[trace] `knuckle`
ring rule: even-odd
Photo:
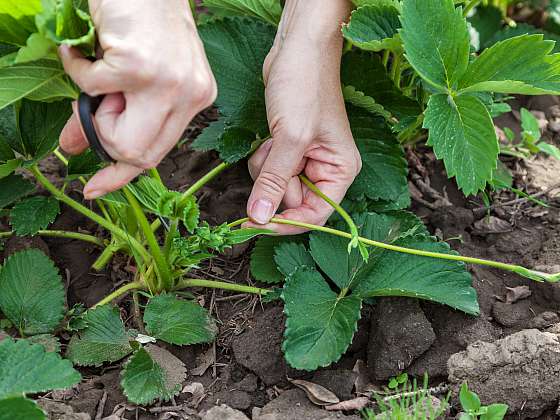
[[[122,160],[129,162],[144,162],[145,160],[143,154],[140,150],[132,148],[119,148],[121,149],[117,151],[121,157]]]
[[[276,195],[281,194],[285,191],[288,185],[289,180],[282,176],[277,173],[272,172],[267,170],[262,170],[257,181],[265,193]]]
[[[150,83],[154,81],[158,74],[157,66],[147,53],[142,50],[137,49],[128,56],[128,65],[122,70],[124,78],[129,78],[139,83]]]
[[[215,100],[217,96],[217,85],[215,80],[212,76],[207,74],[201,75],[200,74],[194,78],[193,82],[193,86],[191,96],[193,102],[197,107],[205,108],[211,105]]]

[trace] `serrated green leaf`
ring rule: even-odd
[[[477,315],[479,310],[476,293],[471,284],[471,277],[463,263],[454,261],[412,255],[390,251],[385,251],[379,257],[360,271],[355,281],[354,293],[364,298],[382,296],[402,296],[419,298],[441,303],[470,314]],[[395,245],[432,252],[455,254],[445,242],[435,242],[433,238],[422,236],[396,240]]]
[[[353,4],[358,7],[371,5],[376,6],[391,6],[396,8],[396,9],[400,11],[401,9],[401,4],[400,0],[352,0]]]
[[[342,84],[352,86],[357,90],[361,92],[365,95],[372,98],[386,110],[399,119],[403,119],[409,117],[416,117],[421,113],[420,108],[417,102],[407,97],[398,89],[388,75],[378,55],[363,51],[352,51],[343,55],[341,74]]]
[[[116,362],[132,352],[132,349],[122,321],[118,309],[109,305],[104,305],[87,311],[83,317],[86,327],[72,337],[68,346],[67,357],[75,364],[82,366],[99,366],[105,362]]]
[[[499,150],[499,145],[492,120],[486,107],[477,97],[470,95],[462,95],[454,98],[444,94],[439,94],[430,96],[423,126],[429,130],[428,145],[433,147],[436,157],[443,160],[449,177],[455,177],[458,185],[465,195],[473,194],[485,188],[487,182],[492,179],[492,174],[495,169]]]
[[[220,145],[220,140],[225,131],[226,127],[226,121],[223,117],[215,121],[211,122],[208,126],[203,129],[199,136],[192,142],[191,146],[194,150],[199,151],[205,152],[211,150],[217,150]]]
[[[41,60],[33,62],[9,67],[0,68],[0,83],[2,86],[0,93],[0,109],[1,109],[22,99],[27,98],[37,101],[44,101],[56,99],[69,98],[75,99],[77,95],[75,88],[66,80],[64,71],[58,62],[53,60]]]
[[[357,329],[357,322],[360,317],[361,299],[353,295],[342,297],[333,292],[320,274],[314,269],[303,268],[298,270],[285,281],[282,297],[285,303],[284,310],[287,317],[284,336],[283,349],[286,359],[291,366],[297,369],[314,370],[320,367],[326,366],[339,359],[351,343],[353,335]]]
[[[306,235],[299,235],[297,236],[271,236],[261,237],[257,240],[254,248],[251,254],[250,268],[252,276],[258,281],[271,284],[283,282],[284,276],[277,268],[275,261],[275,250],[280,244],[292,242],[300,242],[306,240]]]
[[[58,271],[48,256],[35,249],[31,249],[15,253],[6,260],[0,272],[0,308],[6,317],[22,332],[28,335],[52,332],[60,323],[64,315],[65,299],[65,293],[63,283]]]
[[[181,390],[181,383],[184,379],[186,375],[186,371],[181,361],[167,351],[154,346],[149,346],[146,348],[141,348],[137,351],[133,355],[126,364],[122,372],[122,378],[121,383],[124,393],[131,402],[142,405],[148,405],[152,403],[157,399],[164,401],[169,400]]]
[[[40,407],[33,401],[21,396],[2,399],[0,399],[0,420],[45,420],[46,416]]]
[[[0,209],[7,207],[21,198],[31,193],[35,190],[34,184],[24,178],[20,175],[13,174],[1,179],[0,180]]]
[[[13,153],[12,149],[16,150],[20,142],[17,124],[16,111],[16,106],[9,106],[0,110],[0,143],[2,144],[3,156],[5,156],[9,159],[13,159],[15,157]],[[12,153],[7,152],[8,148]]]
[[[196,303],[178,299],[172,295],[168,294],[163,294],[150,299],[144,314],[144,320],[148,334],[154,337],[172,344],[182,345],[186,345],[210,342],[215,338],[217,331],[216,324],[205,309]]]
[[[556,33],[544,30],[525,23],[519,23],[514,27],[506,26],[492,36],[483,47],[488,48],[498,42],[518,36],[523,35],[538,34],[542,34],[545,40],[555,41],[555,44],[552,53],[556,53],[560,52],[560,36]]]
[[[53,197],[34,196],[26,199],[16,204],[10,212],[10,224],[18,236],[34,235],[40,230],[46,229],[56,218],[60,212],[59,202]]]
[[[349,254],[347,250],[349,239],[322,232],[313,232],[310,236],[310,251],[313,259],[325,274],[341,289],[350,289],[358,282],[360,270],[368,264],[362,258],[358,249],[353,249]],[[392,243],[399,239],[419,235],[429,234],[421,221],[411,213],[401,211],[384,214],[368,213],[360,214],[354,217],[360,236],[373,240],[386,243]],[[370,248],[374,260],[380,251],[374,248]],[[334,227],[344,230],[345,226],[344,222],[339,222]]]
[[[76,156],[72,156],[68,159],[67,174],[67,178],[71,180],[75,179],[81,176],[88,176],[93,174],[102,168],[102,163],[97,154],[89,147],[85,152],[81,154]]]
[[[463,16],[461,7],[455,9],[454,0],[408,0],[403,3],[401,18],[402,28],[400,33],[404,46],[406,57],[412,66],[426,82],[443,91],[454,88],[467,68],[469,58],[470,40],[466,20]]]
[[[390,112],[386,110],[382,105],[376,102],[374,98],[366,95],[363,92],[359,91],[353,86],[347,85],[349,86],[343,86],[342,90],[344,99],[346,102],[356,107],[365,109],[372,114],[382,116],[386,120],[390,120],[392,116]]]
[[[531,140],[535,142],[541,139],[541,132],[538,120],[532,113],[525,108],[521,108],[520,112],[521,118],[521,125],[525,135],[530,136]]]
[[[25,393],[32,394],[57,389],[65,389],[81,381],[81,376],[72,366],[71,362],[63,359],[56,353],[47,353],[41,345],[30,343],[26,340],[13,341],[10,337],[0,341],[0,399]]]
[[[182,212],[182,221],[185,227],[189,233],[194,232],[199,223],[200,213],[199,207],[194,196],[190,196],[187,200],[182,200],[181,202],[183,207]]]
[[[356,144],[360,152],[362,160],[362,169],[348,191],[348,197],[358,199],[364,196],[373,200],[379,200],[394,201],[398,199],[404,194],[408,194],[407,172],[407,163],[404,157],[404,152],[401,146],[382,120],[374,120],[371,115],[361,116],[356,116],[354,112],[349,112],[350,123]]]
[[[72,113],[72,108],[69,100],[47,103],[23,100],[17,110],[17,122],[20,134],[19,138],[20,142],[19,147],[15,149],[28,159],[38,161],[50,153],[57,147],[61,132]]]
[[[245,15],[259,18],[273,25],[278,25],[282,12],[282,8],[279,0],[204,0],[202,5],[212,10],[219,10],[228,12],[228,14]]]
[[[226,119],[227,126],[243,128],[253,131],[263,137],[268,134],[268,125],[264,100],[264,83],[262,77],[262,68],[264,60],[270,49],[276,32],[276,28],[254,18],[244,18],[232,17],[206,24],[199,27],[199,32],[204,44],[207,55],[218,85],[218,96],[216,103],[221,113]]]
[[[368,5],[359,8],[352,12],[350,21],[342,27],[343,36],[353,44],[362,49],[372,51],[379,51],[387,49],[392,50],[398,50],[401,46],[401,42],[397,34],[400,27],[399,12],[395,7],[386,5]]]
[[[42,346],[46,352],[53,352],[57,353],[60,352],[60,343],[59,338],[51,334],[37,334],[39,335],[34,335],[27,338],[28,341],[34,344],[38,344]]]
[[[64,44],[76,47],[80,47],[86,54],[90,54],[93,50],[95,42],[95,31],[93,23],[88,14],[75,7],[73,0],[56,0],[54,1],[44,2],[42,12],[36,16],[36,24],[41,34],[57,44]]]
[[[18,168],[22,165],[23,161],[20,159],[13,159],[1,164],[0,165],[0,179],[4,178],[10,175]]]
[[[461,92],[472,92],[487,91],[503,93],[513,93],[530,95],[549,94],[560,94],[560,54],[550,55],[555,42],[544,40],[541,34],[517,36],[497,43],[487,49],[469,65],[468,69],[460,81]]]
[[[219,151],[221,159],[229,163],[234,163],[245,157],[250,153],[252,144],[256,139],[254,133],[246,129],[237,127],[228,127],[222,135],[217,150]]]
[[[314,268],[315,264],[314,261],[306,247],[301,243],[289,242],[287,243],[282,243],[275,247],[274,261],[275,261],[278,271],[282,273],[283,277],[290,277],[298,268],[303,267]]]
[[[560,160],[560,149],[556,146],[548,143],[542,142],[537,143],[537,147],[540,151],[545,153],[552,157],[556,158],[556,159]]]

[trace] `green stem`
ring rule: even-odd
[[[163,255],[160,247],[148,221],[140,205],[128,187],[124,187],[123,191],[132,209],[143,232],[149,248],[152,254],[156,267],[156,273],[160,281],[160,285],[163,290],[170,290],[172,286],[172,276],[167,262]]]
[[[179,221],[177,218],[173,218],[175,219],[172,219],[170,224],[169,231],[166,233],[164,249],[164,254],[167,258],[168,257],[171,250],[172,249],[173,241],[177,233],[179,225]]]
[[[200,287],[220,289],[254,294],[263,295],[267,294],[270,290],[255,287],[224,282],[200,279],[184,279],[177,282],[175,289],[176,290],[192,287]]]
[[[83,205],[70,198],[57,188],[42,174],[37,165],[32,165],[30,170],[41,185],[46,189],[58,200],[64,203],[75,210],[89,218],[101,226],[108,230],[118,238],[130,244],[133,249],[146,261],[150,261],[151,257],[144,247],[135,239],[129,235],[125,231],[120,228]]]
[[[465,7],[463,11],[463,15],[464,17],[468,16],[469,12],[481,2],[481,0],[471,0]]]
[[[156,168],[152,168],[148,170],[148,173],[150,176],[152,178],[163,184],[163,182],[159,173],[157,169]]]
[[[112,244],[107,246],[100,255],[97,259],[92,266],[92,269],[96,271],[101,271],[109,262],[113,257],[113,255],[121,249],[120,245]]]
[[[390,55],[390,50],[387,49],[383,51],[382,62],[382,63],[386,69],[387,68],[388,62]]]
[[[144,285],[138,282],[133,282],[125,285],[116,290],[104,298],[94,305],[93,304],[92,309],[98,306],[102,306],[111,302],[115,299],[119,297],[132,290],[144,289]]]
[[[352,235],[352,239],[348,247],[349,253],[352,248],[356,248],[359,243],[358,239],[359,235],[358,229],[355,223],[351,217],[339,204],[335,202],[326,195],[318,188],[306,177],[304,175],[300,175],[300,180],[313,192],[334,208],[334,209],[344,220],[347,224]]]
[[[391,65],[391,78],[396,86],[400,88],[399,83],[400,85],[400,74],[401,70],[400,70],[402,58],[403,57],[399,54],[395,54]]]
[[[223,162],[217,166],[210,171],[197,181],[182,194],[182,199],[185,200],[189,197],[193,195],[198,191],[206,184],[230,166],[232,166],[228,162]]]
[[[107,220],[112,221],[112,220],[105,207],[104,203],[99,199],[95,199],[95,201],[98,206]],[[59,149],[60,148],[56,148],[53,153],[65,166],[69,166],[69,162],[64,155],[63,156]],[[80,182],[84,185],[88,184],[86,180],[83,176],[79,176],[78,178]]]
[[[554,274],[543,273],[535,270],[528,269],[522,266],[503,263],[495,261],[463,256],[459,255],[438,253],[408,248],[376,241],[358,236],[358,240],[364,244],[384,249],[418,256],[434,258],[457,261],[479,265],[488,266],[516,273],[522,276],[538,281],[542,281],[555,282],[560,281],[560,273]],[[270,222],[273,223],[289,225],[303,228],[309,230],[319,231],[350,239],[353,237],[350,233],[327,227],[310,224],[294,220],[279,218],[272,218]],[[235,227],[250,220],[248,218],[243,218],[229,224],[230,227]]]
[[[75,232],[62,231],[52,230],[41,230],[37,232],[37,235],[41,236],[59,238],[72,239],[79,240],[97,245],[104,248],[105,244],[104,241],[94,236]],[[10,237],[16,233],[13,232],[0,232],[0,239]]]

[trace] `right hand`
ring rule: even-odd
[[[146,169],[155,167],[176,144],[193,117],[214,102],[217,88],[191,13],[187,0],[130,0],[126,1],[90,0],[88,4],[104,57],[93,63],[84,58],[77,49],[61,45],[59,52],[65,70],[84,92],[92,96],[106,95],[95,116],[97,130],[104,148],[118,162],[103,169],[93,176],[84,189],[85,199],[93,199],[121,188]],[[61,133],[60,144],[62,149],[70,154],[81,154],[88,146],[75,113]]]

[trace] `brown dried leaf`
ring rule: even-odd
[[[205,397],[206,395],[204,387],[201,383],[197,382],[193,382],[186,385],[182,390],[183,393],[188,393],[192,394],[192,405],[196,409],[200,403]]]
[[[295,380],[287,378],[291,383],[304,391],[311,402],[315,404],[320,406],[324,406],[334,404],[340,402],[339,398],[332,392],[326,388],[322,386],[308,381],[302,380]]]
[[[189,372],[194,376],[203,376],[206,371],[215,361],[215,349],[212,345],[208,350],[199,356],[197,358],[198,365],[193,369]]]
[[[473,233],[478,234],[501,233],[509,232],[513,230],[513,229],[510,223],[504,220],[494,216],[489,216],[482,219],[474,223]]]
[[[325,408],[330,411],[345,411],[360,410],[367,406],[369,399],[368,397],[358,397],[353,399],[340,402],[339,403],[327,406]]]
[[[507,288],[505,299],[505,303],[512,304],[518,301],[529,297],[532,293],[529,286],[523,285],[525,286],[520,286],[509,288],[511,287],[505,287]]]
[[[352,370],[358,374],[354,383],[354,387],[355,393],[359,395],[364,393],[369,383],[369,377],[366,364],[362,359],[358,359],[355,364]]]

